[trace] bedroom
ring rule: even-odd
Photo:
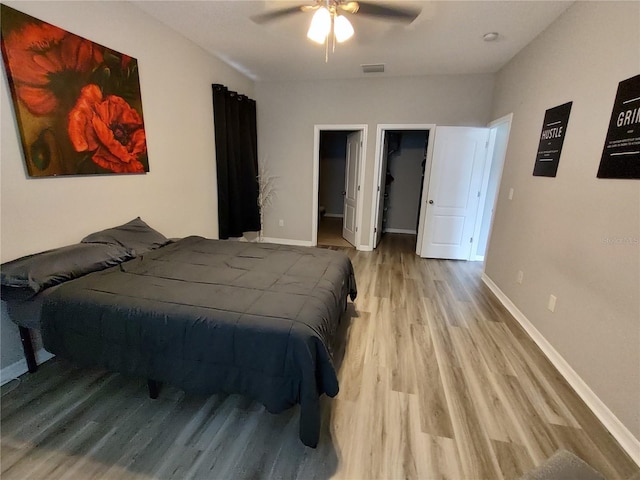
[[[626,431],[634,449],[640,436],[640,388],[638,326],[638,263],[639,209],[637,181],[595,179],[595,175],[618,82],[638,74],[638,3],[576,3],[501,70],[493,74],[292,82],[254,82],[128,3],[88,3],[80,10],[75,3],[8,3],[23,11],[139,59],[151,169],[146,176],[42,179],[26,179],[5,78],[2,83],[2,243],[2,261],[77,241],[85,235],[139,216],[170,238],[194,234],[217,237],[214,149],[211,109],[211,83],[222,83],[257,99],[261,113],[260,150],[285,182],[266,225],[267,236],[301,242],[310,240],[311,188],[298,178],[312,178],[308,165],[299,164],[313,150],[313,125],[329,123],[369,123],[369,152],[372,156],[375,126],[380,123],[436,123],[442,125],[483,125],[513,111],[514,119],[486,273],[571,367]],[[545,109],[573,99],[574,107],[557,179],[532,178],[535,143]],[[23,359],[16,327],[2,319],[2,370]],[[369,99],[387,95],[394,99],[383,114],[370,111]],[[558,307],[553,315],[545,308],[550,293],[558,296]],[[318,104],[332,98],[331,111],[319,113]],[[515,282],[517,271],[525,271],[522,287]],[[514,188],[513,202],[507,199],[508,188]],[[278,140],[284,135],[293,140],[287,145]],[[624,244],[614,240],[624,238],[637,241]]]

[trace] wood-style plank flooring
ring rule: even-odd
[[[515,479],[561,448],[571,450],[610,479],[631,479],[639,470],[480,280],[482,265],[474,263],[418,259],[414,254],[415,236],[386,235],[376,252],[349,251],[356,273],[360,295],[343,316],[340,337],[334,350],[341,391],[335,399],[324,398],[321,440],[317,450],[304,447],[298,439],[298,407],[278,415],[269,414],[262,406],[238,395],[205,397],[190,396],[165,385],[156,401],[148,398],[145,379],[125,377],[100,370],[80,369],[56,358],[41,366],[38,372],[1,387],[1,479],[238,479],[243,478],[316,479]]]
[[[322,216],[318,222],[317,239],[317,245],[325,247],[329,246],[351,248],[355,248],[342,237],[343,223],[343,219],[339,217],[332,217]]]

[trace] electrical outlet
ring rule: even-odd
[[[283,227],[284,225],[284,221],[283,219],[279,219],[279,223],[278,221],[279,227]]]
[[[518,284],[522,284],[523,282],[523,272],[524,271],[520,270],[517,272],[517,276],[516,281]]]
[[[508,199],[511,200],[513,199],[514,191],[514,189],[512,188],[510,188],[508,196]]]
[[[553,295],[550,295],[547,307],[551,312],[554,312],[555,310],[556,305],[557,297]]]

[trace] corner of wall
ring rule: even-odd
[[[620,444],[636,464],[640,465],[640,442],[593,391],[589,386],[542,334],[537,330],[533,324],[502,291],[489,276],[483,273],[482,280],[515,319],[522,327],[563,377]]]

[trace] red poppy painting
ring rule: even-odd
[[[5,70],[11,91],[28,174],[33,177],[72,175],[143,173],[149,170],[137,61],[133,58],[83,38],[6,6],[0,4],[2,48]]]

